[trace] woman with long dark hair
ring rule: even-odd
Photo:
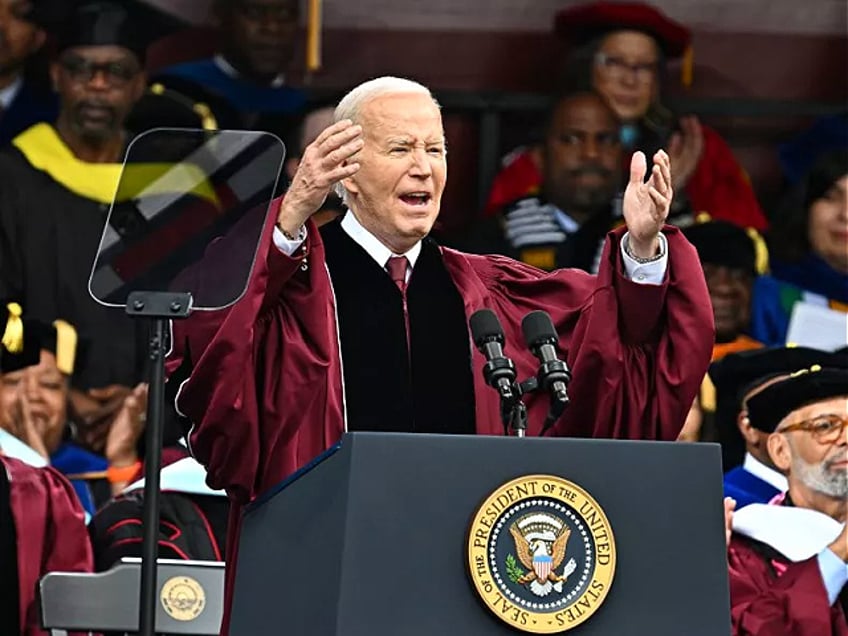
[[[794,186],[775,216],[768,237],[772,275],[760,277],[755,285],[751,335],[767,345],[781,345],[785,343],[790,318],[796,303],[803,302],[848,312],[848,147],[822,155],[804,178]]]

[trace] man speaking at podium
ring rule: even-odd
[[[515,361],[519,380],[535,374],[539,363],[522,343],[520,324],[527,311],[542,309],[550,314],[559,334],[558,354],[571,368],[570,405],[548,434],[568,436],[675,440],[707,367],[713,342],[713,320],[698,255],[676,228],[664,226],[672,196],[670,166],[665,151],[655,154],[648,181],[645,155],[634,154],[623,209],[627,227],[609,234],[598,276],[568,269],[547,273],[503,257],[469,255],[440,247],[427,236],[437,216],[447,176],[446,147],[440,108],[426,88],[408,80],[384,77],[359,85],[339,102],[333,123],[307,149],[292,184],[267,226],[246,295],[231,308],[211,314],[199,313],[174,326],[174,349],[169,360],[171,390],[178,386],[176,408],[192,423],[191,450],[207,468],[209,486],[226,489],[234,502],[227,552],[233,557],[240,507],[337,442],[345,431],[503,434],[497,393],[486,386],[480,372],[485,360],[469,340],[468,317],[481,308],[493,309],[504,325],[507,355]],[[337,183],[350,210],[341,220],[318,229],[309,219]],[[539,435],[548,401],[544,395],[528,401],[528,435]]]

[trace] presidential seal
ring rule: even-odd
[[[162,587],[160,594],[161,603],[167,614],[172,618],[178,621],[191,621],[198,617],[205,608],[205,593],[203,588],[195,579],[185,576],[171,577]]]
[[[582,488],[566,480],[551,475],[527,475],[504,484],[485,500],[473,518],[468,537],[468,565],[470,575],[477,592],[489,609],[502,620],[520,631],[539,634],[554,634],[564,632],[588,620],[604,601],[612,584],[616,559],[615,543],[610,523],[598,503]]]

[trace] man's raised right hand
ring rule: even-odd
[[[286,233],[295,236],[308,218],[320,209],[334,184],[355,174],[359,168],[359,163],[350,161],[362,148],[364,143],[361,126],[353,124],[350,120],[343,120],[328,127],[306,148],[291,184],[283,199],[276,224]]]

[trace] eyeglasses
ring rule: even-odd
[[[620,58],[608,55],[602,52],[596,54],[595,61],[596,65],[611,79],[619,81],[632,77],[640,84],[648,84],[654,80],[658,67],[658,63],[654,62],[631,64]]]
[[[108,84],[112,86],[122,86],[128,83],[140,72],[140,68],[134,64],[120,61],[96,63],[77,56],[71,56],[61,59],[60,64],[73,81],[80,83],[90,83],[100,72]]]
[[[845,429],[848,428],[848,416],[842,416],[834,414],[827,414],[789,425],[777,431],[783,433],[801,430],[810,433],[817,442],[824,444],[834,443],[839,439]]]

